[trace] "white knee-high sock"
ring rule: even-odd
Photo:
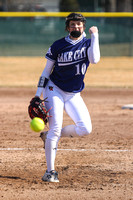
[[[47,138],[45,144],[45,153],[47,165],[47,169],[48,171],[55,170],[55,165],[54,167],[56,154],[57,151],[58,141],[50,140],[52,139]]]
[[[79,136],[76,131],[76,125],[67,125],[69,126],[64,126],[66,127],[62,128],[61,133],[61,137],[78,137]]]

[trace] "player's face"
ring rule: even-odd
[[[69,24],[68,30],[70,34],[70,38],[75,40],[80,38],[82,33],[83,33],[84,29],[84,25],[83,22],[79,21],[70,21]]]

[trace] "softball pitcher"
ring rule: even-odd
[[[99,41],[98,34],[98,29],[94,26],[89,29],[89,33],[91,34],[91,39],[87,39],[84,31],[86,21],[85,17],[80,14],[75,13],[71,13],[66,19],[66,29],[69,35],[56,41],[51,45],[46,55],[47,62],[45,67],[39,80],[38,87],[35,97],[36,98],[40,97],[42,93],[44,98],[48,97],[48,102],[45,103],[46,107],[49,110],[52,106],[52,108],[49,112],[50,116],[49,121],[49,128],[48,132],[41,133],[41,137],[45,144],[45,153],[47,165],[47,169],[42,179],[43,181],[52,182],[59,182],[58,174],[55,170],[55,160],[58,143],[60,137],[78,137],[87,135],[91,133],[92,127],[90,115],[86,106],[80,94],[80,93],[85,87],[84,83],[84,79],[89,63],[97,63],[100,59]],[[74,125],[69,125],[63,128],[62,129],[63,119],[63,111],[64,109],[74,122]]]

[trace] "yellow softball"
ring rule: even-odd
[[[32,119],[30,123],[30,127],[33,131],[37,132],[41,131],[45,128],[45,124],[43,120],[40,118],[36,117]]]

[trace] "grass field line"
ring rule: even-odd
[[[133,152],[133,150],[125,149],[58,149],[58,151],[74,151],[78,152],[76,151],[81,152],[85,151],[98,152]],[[44,149],[42,148],[0,148],[0,151],[16,151],[31,150],[43,150],[44,152]]]

